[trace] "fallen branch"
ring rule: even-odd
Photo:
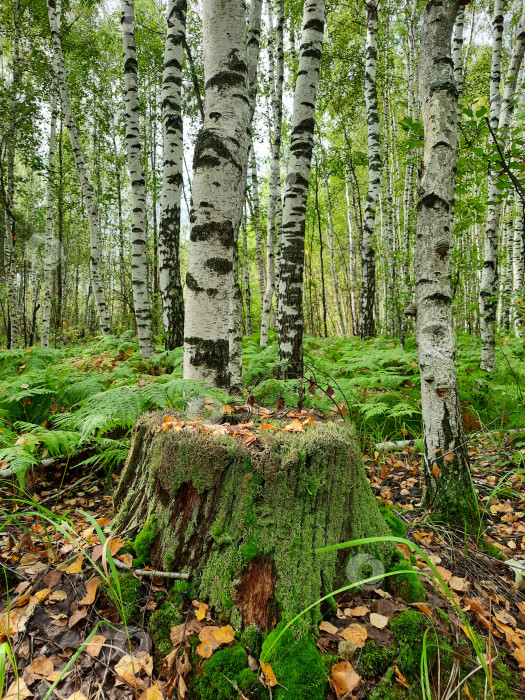
[[[422,442],[422,438],[418,438],[416,439],[398,441],[389,441],[375,444],[373,449],[380,451],[391,451],[404,449],[408,447],[413,447],[415,443],[421,440]],[[483,434],[487,437],[494,437],[502,435],[513,435],[523,433],[525,433],[525,428],[523,429],[514,429],[490,431]],[[478,431],[479,434],[484,431]]]
[[[139,576],[145,576],[153,578],[161,578],[183,580],[187,580],[191,577],[189,573],[172,572],[166,572],[150,570],[135,569],[118,559],[114,558],[113,560],[117,568],[118,568],[130,571]]]

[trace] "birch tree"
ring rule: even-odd
[[[492,168],[489,173],[488,196],[489,201],[485,231],[484,258],[479,297],[482,346],[480,368],[491,375],[495,368],[495,331],[498,302],[498,231],[501,215],[502,204],[498,184],[498,175]],[[524,3],[518,31],[505,81],[503,96],[500,92],[500,87],[502,68],[502,53],[504,10],[503,0],[495,0],[493,22],[493,44],[490,83],[490,126],[493,133],[498,132],[498,137],[504,145],[512,114],[518,77],[525,50],[525,3]]]
[[[524,218],[523,205],[516,193],[515,199],[516,213],[514,224],[513,247],[512,253],[513,267],[512,307],[511,312],[512,322],[515,334],[519,338],[523,337],[523,324],[524,320],[520,312],[523,304],[523,296],[525,284],[524,267],[525,258],[524,237]]]
[[[279,342],[279,360],[287,363],[289,375],[301,375],[303,358],[303,312],[302,307],[306,209],[315,127],[315,108],[320,69],[324,30],[325,10],[325,0],[305,0],[303,10],[301,47],[299,53],[297,78],[294,91],[293,112],[290,142],[290,155],[285,186],[282,233],[280,251],[277,314]]]
[[[367,3],[367,32],[365,78],[365,93],[368,139],[369,184],[365,207],[363,226],[362,255],[362,286],[360,310],[360,338],[364,338],[375,336],[375,324],[374,313],[376,278],[375,263],[375,244],[374,239],[376,212],[380,194],[382,164],[381,159],[380,123],[376,81],[378,12],[376,4]]]
[[[163,314],[163,323],[164,331],[167,335],[167,346],[170,350],[183,344],[184,314],[183,290],[181,281],[179,249],[180,243],[180,203],[183,184],[183,140],[182,97],[182,68],[186,27],[186,18],[187,4],[186,0],[169,0],[167,7],[167,31],[165,43],[161,101],[162,105],[163,143],[163,179],[161,197],[161,213],[159,231],[159,277]]]
[[[248,77],[245,10],[243,0],[203,0],[203,45],[206,104],[205,118],[195,144],[188,270],[186,281],[186,304],[184,338],[184,378],[204,380],[216,386],[227,387],[229,383],[229,323],[231,276],[233,265],[233,249],[245,195],[245,165],[248,155],[250,114]]]
[[[260,345],[264,347],[268,345],[268,338],[273,299],[275,291],[275,244],[281,230],[282,222],[280,175],[280,159],[282,135],[282,124],[284,69],[283,35],[284,29],[284,0],[277,0],[277,10],[275,40],[275,59],[273,53],[273,23],[272,0],[268,0],[268,31],[269,77],[273,125],[272,138],[269,195],[267,217],[267,282],[262,307]]]
[[[424,438],[424,460],[427,506],[433,510],[435,516],[452,524],[471,527],[479,522],[478,506],[470,475],[458,394],[458,386],[455,359],[456,340],[453,328],[450,274],[450,257],[458,140],[457,95],[451,58],[451,35],[458,6],[457,0],[430,1],[424,10],[421,37],[419,84],[424,133],[424,146],[421,176],[418,190],[417,227],[415,261],[416,302],[417,306],[416,337],[421,378],[421,390]]]
[[[138,88],[138,68],[135,43],[135,21],[134,0],[121,0],[121,21],[123,45],[123,59],[126,129],[126,145],[130,174],[132,198],[132,209],[131,222],[132,236],[131,240],[132,250],[132,289],[135,315],[140,351],[143,357],[148,358],[154,351],[154,343],[151,320],[151,312],[148,289],[146,250],[147,210],[146,209],[146,185],[141,155],[140,130],[140,110]]]
[[[44,263],[44,292],[42,312],[41,339],[41,348],[49,348],[49,337],[51,314],[52,276],[53,234],[54,229],[53,198],[55,167],[56,133],[58,111],[57,104],[57,85],[53,82],[49,144],[48,151],[48,166],[46,182],[46,209]]]
[[[60,29],[61,20],[60,5],[60,0],[46,0],[53,52],[53,66],[55,77],[59,87],[61,102],[64,118],[68,131],[87,216],[90,234],[90,273],[91,285],[97,308],[100,329],[103,334],[110,334],[110,324],[103,286],[102,269],[102,253],[99,226],[98,205],[93,193],[89,178],[76,124],[72,110],[67,77],[61,42]]]

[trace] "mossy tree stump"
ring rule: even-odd
[[[247,448],[238,436],[168,431],[159,432],[164,414],[146,414],[136,424],[131,447],[116,495],[120,508],[115,521],[115,533],[139,526],[143,528],[140,539],[148,545],[150,562],[155,568],[170,571],[190,571],[194,585],[194,595],[224,613],[238,630],[252,624],[268,630],[281,618],[288,618],[347,581],[344,571],[349,557],[356,554],[355,549],[317,555],[314,549],[352,539],[390,534],[368,484],[353,429],[345,424],[316,422],[298,433],[275,430],[262,431],[257,449]],[[320,619],[319,609],[314,609],[305,619],[307,625]],[[389,558],[391,552],[388,545],[374,549],[374,553]]]

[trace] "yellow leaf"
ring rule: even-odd
[[[261,669],[265,677],[265,681],[264,679],[262,683],[268,687],[273,687],[277,685],[277,680],[272,668],[270,664],[266,663],[261,663]]]
[[[195,600],[191,602],[196,609],[196,617],[198,621],[202,621],[205,618],[208,606],[204,603]]]
[[[266,423],[262,423],[260,427],[260,430],[269,430],[276,429],[276,426]]]
[[[230,415],[232,414],[232,408],[231,406],[227,404],[223,404],[221,408],[222,408],[222,412],[225,414]]]
[[[353,624],[338,633],[347,641],[356,646],[360,648],[364,647],[368,634],[366,628],[361,625]]]
[[[310,416],[310,417],[303,421],[302,424],[304,426],[309,425],[314,423],[314,420],[312,416]]]
[[[48,598],[51,592],[51,588],[45,588],[35,593],[35,597],[41,602],[42,602]]]
[[[298,419],[294,419],[291,423],[285,426],[284,430],[290,432],[305,432],[301,423]]]
[[[32,661],[29,667],[31,671],[42,676],[47,676],[51,674],[54,669],[54,665],[52,661],[46,657],[38,657]]]
[[[6,695],[3,698],[3,700],[22,700],[33,696],[33,694],[28,688],[24,680],[20,677],[16,680],[15,680],[9,688]]]
[[[158,684],[156,682],[154,685],[148,688],[140,695],[139,700],[164,700],[164,696]]]
[[[448,462],[454,461],[455,457],[455,455],[452,451],[452,453],[449,453],[444,456],[444,460]]]
[[[215,626],[205,626],[198,635],[201,643],[196,650],[198,655],[206,659],[210,658],[214,651],[218,646],[213,634],[219,628]]]
[[[219,645],[224,644],[229,644],[234,640],[235,636],[235,632],[231,625],[227,625],[213,631],[212,634],[214,638]]]
[[[75,562],[66,568],[65,571],[68,574],[73,574],[80,573],[82,570],[83,559],[83,555],[84,554],[80,553],[77,558]]]

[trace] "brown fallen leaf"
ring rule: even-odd
[[[401,685],[410,690],[410,688],[406,680],[406,679],[399,669],[396,662],[395,667],[395,671],[396,681]]]
[[[114,556],[124,547],[126,543],[121,537],[116,537],[109,540],[108,547],[110,551],[112,556]]]
[[[33,696],[33,694],[28,688],[24,680],[20,677],[12,683],[2,700],[22,700]]]
[[[126,553],[121,555],[120,555],[116,558],[118,559],[128,566],[132,566],[133,561],[133,557],[130,553]]]
[[[156,682],[154,685],[148,688],[140,695],[139,700],[164,700],[164,695],[161,690],[161,689]]]
[[[349,610],[351,616],[354,617],[361,617],[367,615],[370,611],[368,607],[364,606],[357,606],[356,608],[352,609]],[[346,615],[346,611],[345,609],[345,613]]]
[[[304,432],[304,429],[302,424],[298,419],[294,419],[293,421],[285,426],[284,430],[290,432]]]
[[[184,623],[180,624],[171,628],[170,635],[171,641],[173,646],[176,647],[183,643],[186,637],[186,627],[188,626]]]
[[[89,655],[97,657],[99,655],[106,638],[104,635],[94,635],[92,638],[90,643],[86,646],[86,650]]]
[[[82,572],[83,559],[83,555],[84,554],[80,553],[75,561],[66,568],[65,571],[68,574],[74,574]]]
[[[54,665],[52,661],[46,657],[39,657],[34,659],[29,666],[29,668],[32,672],[37,674],[41,676],[47,676],[51,674],[54,669]]]
[[[115,672],[130,685],[139,689],[139,690],[143,690],[147,688],[145,681],[137,677],[142,667],[135,657],[128,655],[124,655],[119,661],[114,668]]]
[[[498,611],[494,614],[494,618],[504,624],[516,627],[517,623],[516,619],[509,613],[503,609]]]
[[[198,621],[202,621],[205,618],[208,606],[204,603],[195,600],[191,602],[196,609],[196,617]]]
[[[65,590],[58,590],[58,591],[51,593],[49,597],[49,603],[53,603],[60,602],[67,599],[67,594]]]
[[[94,577],[90,579],[86,585],[86,595],[79,601],[78,601],[80,605],[89,605],[93,603],[95,599],[97,589],[102,580],[100,577]]]
[[[76,691],[68,697],[67,700],[87,700],[86,696],[80,691]]]
[[[71,629],[81,620],[87,617],[87,607],[81,607],[74,611],[71,615],[68,622],[68,628]]]
[[[44,581],[45,585],[50,589],[51,589],[58,584],[62,576],[62,571],[57,569],[53,569],[45,576]]]
[[[363,648],[368,635],[366,628],[361,625],[357,624],[353,624],[340,631],[339,630],[339,635],[344,639],[359,648]]]
[[[519,647],[513,651],[513,656],[516,660],[518,663],[520,670],[525,670],[525,647]]]
[[[376,613],[370,613],[370,623],[378,629],[384,629],[387,625],[389,621],[389,618],[383,615]]]
[[[459,592],[465,592],[468,588],[469,585],[467,579],[455,576],[451,576],[448,582],[448,586],[453,590]]]
[[[210,658],[219,645],[218,645],[213,634],[219,628],[215,626],[205,626],[198,635],[201,643],[196,650],[199,656],[206,659]]]
[[[331,687],[339,699],[356,689],[360,681],[360,676],[356,673],[351,664],[347,661],[343,661],[333,666],[330,682]]]
[[[35,593],[35,597],[41,602],[45,601],[50,595],[51,591],[51,589],[50,588],[45,588]]]
[[[319,625],[319,630],[322,631],[332,634],[337,634],[338,632],[338,628],[334,625],[327,621],[322,621]]]
[[[273,687],[277,685],[277,680],[273,670],[269,663],[262,663],[260,668],[263,674],[261,681],[266,687]]]

